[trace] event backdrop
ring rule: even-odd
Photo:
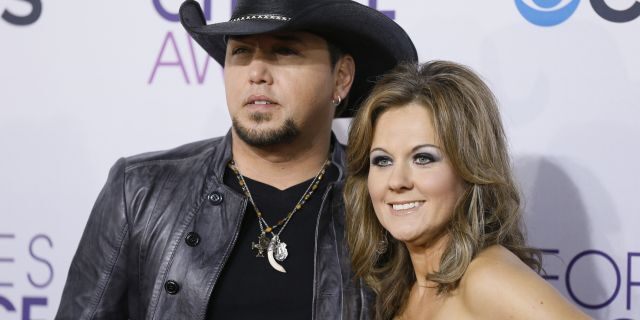
[[[111,166],[119,157],[170,147],[227,133],[230,123],[226,110],[220,67],[190,39],[177,21],[178,0],[110,1],[0,0],[0,297],[0,320],[52,319],[57,308],[69,265],[91,208]],[[510,141],[514,167],[526,200],[526,219],[531,243],[545,250],[546,279],[573,303],[597,319],[640,319],[640,2],[633,0],[525,0],[487,1],[369,0],[360,2],[383,12],[403,26],[415,42],[421,60],[444,59],[465,63],[481,73],[499,98]],[[202,0],[209,22],[228,21],[233,0]],[[333,127],[344,142],[349,122],[337,121]]]

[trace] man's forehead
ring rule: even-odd
[[[324,42],[324,39],[312,33],[301,31],[279,31],[275,32],[251,35],[229,36],[228,39],[230,40],[245,41],[279,41],[283,42],[304,43],[314,42],[319,40]]]

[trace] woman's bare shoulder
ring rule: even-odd
[[[591,319],[565,299],[549,284],[515,255],[507,249],[499,245],[494,245],[483,250],[470,264],[461,280],[459,288],[460,296],[467,310],[479,318],[498,319],[509,319],[513,318],[522,319]]]

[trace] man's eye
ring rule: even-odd
[[[392,164],[392,162],[390,158],[385,156],[377,156],[372,159],[371,164],[375,166],[384,167],[388,166]]]
[[[425,165],[431,163],[435,161],[435,157],[433,155],[424,153],[420,153],[422,154],[416,154],[414,157],[414,162],[419,165]]]
[[[248,49],[243,47],[237,47],[232,50],[232,55],[235,55],[244,53],[248,52]]]
[[[298,52],[295,50],[291,48],[287,47],[277,47],[274,51],[278,54],[287,56],[292,55],[298,55]]]

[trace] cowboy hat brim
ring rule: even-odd
[[[318,5],[311,6],[291,17],[282,17],[275,15],[257,15],[220,23],[207,25],[200,5],[196,1],[186,0],[180,8],[180,16],[182,24],[189,33],[220,65],[224,66],[226,47],[225,37],[248,35],[290,30],[311,32],[327,39],[354,57],[356,68],[355,78],[349,94],[349,104],[339,117],[350,117],[354,115],[357,105],[366,97],[378,77],[394,67],[397,63],[406,61],[417,62],[416,49],[406,32],[395,22],[378,11],[353,1],[322,2]]]

